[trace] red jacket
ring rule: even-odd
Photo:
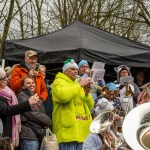
[[[28,76],[29,72],[29,70],[27,68],[23,67],[20,65],[16,65],[14,69],[12,71],[10,82],[10,88],[14,91],[16,95],[18,95],[21,88],[21,79],[26,76]],[[46,87],[44,80],[44,79],[41,73],[38,73],[35,77],[36,88],[35,91],[43,101],[46,101],[48,95]]]

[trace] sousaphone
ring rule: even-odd
[[[127,115],[124,120],[122,129],[125,140],[128,144],[133,150],[150,150],[150,102],[148,102],[140,105],[131,110]]]
[[[110,111],[105,111],[107,112],[103,112],[98,115],[92,122],[90,126],[90,129],[91,133],[100,133],[108,129],[109,126],[110,128],[110,124],[111,126],[114,120],[114,113]]]
[[[113,123],[114,119],[114,115],[115,116],[113,112],[109,111],[105,111],[105,112],[100,113],[92,122],[90,126],[90,129],[91,133],[96,133],[96,134],[100,133],[103,138],[104,139],[102,139],[105,144],[107,147],[107,149],[112,150],[117,150],[117,148],[121,146],[122,143],[120,139],[118,139],[118,137],[111,131],[110,127]],[[108,134],[109,136],[110,139],[108,139]]]

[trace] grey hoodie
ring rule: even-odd
[[[127,76],[132,76],[131,72],[130,71],[130,67],[128,67],[124,65],[120,65],[119,67],[115,67],[114,69],[117,73],[117,80],[120,81],[120,72],[124,69],[128,71],[129,75]]]
[[[132,75],[130,71],[130,67],[128,67],[125,65],[120,65],[119,67],[115,67],[114,69],[117,73],[117,80],[120,81],[120,70],[121,72],[123,68],[124,69],[128,70],[129,76],[133,76]],[[138,86],[134,83],[133,82],[134,89],[134,93],[133,97],[134,103],[134,108],[137,102],[137,98],[140,93],[140,90]],[[120,87],[120,82],[119,85]],[[116,84],[116,86],[117,86],[117,85]]]

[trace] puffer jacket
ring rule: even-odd
[[[10,88],[14,91],[17,96],[21,88],[21,79],[26,76],[28,76],[29,72],[29,71],[26,66],[24,62],[21,64],[16,65],[12,71],[10,82]],[[48,95],[46,87],[43,76],[42,75],[39,71],[38,73],[35,77],[36,88],[36,92],[43,101],[46,101]]]
[[[44,107],[42,102],[41,100],[38,104],[32,105],[32,111],[30,111],[26,112],[21,115],[21,128],[20,139],[37,140],[39,139],[37,137],[33,130],[34,128],[43,129],[49,127],[51,128],[52,126],[52,122],[51,120],[45,113]],[[28,100],[32,95],[32,93],[27,89],[23,89],[25,90],[22,90],[19,94],[17,98],[18,98],[19,103],[21,103]]]

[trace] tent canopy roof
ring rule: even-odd
[[[73,23],[66,27],[60,30],[44,35],[36,37],[23,40],[10,40],[6,41],[4,45],[3,58],[7,60],[16,61],[16,60],[21,61],[24,59],[24,54],[26,50],[31,49],[36,50],[39,55],[39,62],[43,64],[57,63],[61,63],[68,57],[74,58],[76,62],[84,58],[90,62],[97,61],[105,62],[104,63],[112,65],[124,64],[129,66],[142,67],[150,67],[150,47],[116,35],[97,29],[79,21],[74,21]]]

